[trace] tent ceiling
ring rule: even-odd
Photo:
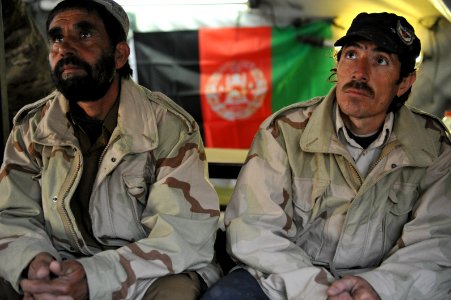
[[[317,0],[313,1],[307,0],[260,0],[260,10],[270,10],[276,15],[276,19],[280,20],[284,18],[287,20],[298,18],[334,18],[339,32],[341,28],[348,28],[354,16],[361,12],[380,12],[384,11],[396,13],[402,15],[417,28],[420,22],[423,27],[427,27],[435,21],[442,13],[438,11],[432,2],[440,2],[444,8],[447,5],[441,0],[418,0],[414,1],[406,0],[337,0],[333,1],[327,0]],[[449,6],[451,4],[451,0],[446,0]]]

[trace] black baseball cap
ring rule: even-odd
[[[419,56],[421,48],[421,42],[415,34],[414,28],[405,18],[392,13],[382,12],[384,13],[361,13],[356,16],[346,34],[335,42],[334,46],[343,46],[357,39],[364,39],[372,41],[385,50],[389,52],[398,54],[400,58],[407,56],[408,61],[414,61]]]

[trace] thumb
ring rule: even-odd
[[[343,292],[348,292],[352,290],[354,286],[356,281],[355,278],[351,277],[344,277],[344,278],[337,280],[331,284],[329,288],[327,290],[327,294],[330,296],[336,296]]]
[[[50,263],[49,268],[52,273],[58,276],[61,276],[63,273],[63,269],[62,264],[58,261],[55,260]]]

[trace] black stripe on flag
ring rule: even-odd
[[[138,78],[138,82],[142,85],[154,91],[160,91],[168,96],[192,115],[199,124],[203,135],[202,117],[200,97],[200,76],[198,38],[198,31],[174,31],[170,32],[154,32],[144,33],[134,32],[134,39]]]

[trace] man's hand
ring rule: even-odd
[[[328,300],[381,300],[378,294],[366,280],[360,277],[356,276],[346,276],[334,282],[331,285],[327,290]]]
[[[83,266],[75,260],[72,260],[60,262],[54,260],[49,265],[49,271],[57,278],[45,278],[29,279],[22,280],[20,284],[25,294],[24,300],[33,299],[71,299],[80,300],[88,298],[89,292],[86,276]]]
[[[27,278],[30,279],[50,279],[50,274],[51,272],[49,268],[51,262],[55,260],[52,255],[46,252],[42,252],[35,256],[35,257],[31,262],[29,265],[28,269]]]
[[[51,272],[49,267],[51,262],[54,260],[53,256],[46,252],[42,252],[35,256],[35,257],[31,262],[28,267],[27,276],[28,279],[45,279],[49,280],[50,278]],[[32,299],[30,294],[24,291],[24,299]]]

